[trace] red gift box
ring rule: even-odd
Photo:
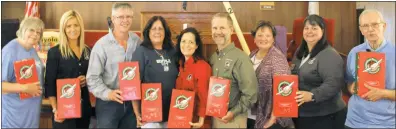
[[[359,52],[358,51],[356,61],[357,59],[356,71],[356,75],[357,81],[356,85],[355,90],[360,97],[369,91],[369,89],[365,87],[365,84],[369,85],[369,86],[381,89],[385,89],[385,81],[386,61],[385,55],[384,53],[372,52]]]
[[[38,75],[36,68],[35,61],[34,59],[28,59],[26,60],[18,61],[14,62],[14,69],[16,78],[16,82],[20,84],[25,84],[39,82]],[[19,93],[20,97],[21,100],[34,97],[26,93]]]
[[[121,93],[122,91],[122,96],[124,101],[129,100],[140,100],[141,98],[141,90],[140,86],[141,82],[140,77],[139,66],[138,62],[123,62],[119,63],[119,67],[118,75],[120,87]]]
[[[274,75],[273,80],[273,112],[274,116],[279,117],[298,117],[298,105],[295,99],[297,90],[298,90],[298,76],[296,75]]]
[[[169,114],[168,124],[168,128],[191,128],[189,122],[191,122],[193,117],[194,104],[195,96],[195,92],[190,91],[173,89],[172,92],[171,102]]]
[[[211,78],[210,76],[209,89],[207,102],[206,115],[216,117],[221,117],[225,116],[228,111],[229,96],[230,92],[230,87],[231,81],[227,79],[220,78],[212,76]]]
[[[143,96],[141,102],[142,121],[147,122],[161,122],[162,120],[162,94],[161,83],[142,83],[142,92]]]
[[[77,77],[72,79],[57,79],[57,103],[58,117],[61,118],[81,118],[81,96],[80,81]]]

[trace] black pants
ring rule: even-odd
[[[54,119],[52,119],[53,123],[53,128],[56,129],[70,129],[81,128],[85,128],[85,129],[89,128],[90,120],[90,118],[82,117],[83,118],[70,119],[66,119],[61,123],[55,122]]]
[[[345,108],[335,113],[324,116],[305,117],[292,118],[295,125],[296,129],[343,129],[345,124],[347,108]]]
[[[56,129],[64,129],[85,128],[89,128],[90,121],[92,112],[92,108],[90,103],[89,100],[90,99],[83,99],[81,106],[82,111],[81,114],[81,118],[67,119],[66,119],[61,123],[55,122],[54,119],[54,115],[52,118],[53,128]]]
[[[95,108],[96,108],[97,128],[123,128],[121,129],[128,128],[136,128],[136,117],[133,111],[131,101],[126,101],[122,104],[112,101],[104,101],[100,99],[96,98],[96,104]]]
[[[253,119],[248,118],[247,123],[247,129],[254,129],[255,124],[255,120]]]
[[[255,129],[255,126],[254,128],[255,124],[255,120],[248,118],[247,123],[247,129]],[[279,124],[277,123],[275,123],[270,127],[267,129],[289,129],[287,127],[283,127]],[[262,126],[261,128],[263,128]]]

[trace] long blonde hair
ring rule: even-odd
[[[59,42],[59,47],[62,57],[65,58],[73,57],[73,52],[70,47],[69,45],[68,38],[65,31],[67,21],[72,18],[76,18],[80,26],[80,35],[78,39],[78,44],[80,48],[80,53],[83,53],[83,51],[87,51],[88,50],[88,48],[85,44],[84,39],[84,26],[83,21],[81,16],[77,11],[73,10],[69,10],[63,14],[60,20],[60,27],[59,33],[60,31]],[[90,53],[86,52],[84,56],[86,57],[90,55],[88,54]]]

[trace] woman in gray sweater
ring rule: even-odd
[[[297,51],[296,56],[293,60],[291,66],[292,74],[299,75],[299,90],[297,94],[296,100],[299,106],[299,117],[294,119],[293,119],[296,129],[340,129],[344,127],[346,112],[346,106],[341,97],[341,89],[344,85],[343,78],[343,61],[335,49],[329,45],[329,42],[326,38],[326,26],[323,18],[317,15],[310,15],[304,20],[303,39],[302,43]]]

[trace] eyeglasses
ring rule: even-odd
[[[134,17],[130,15],[125,15],[127,16],[115,16],[116,19],[121,20],[128,19],[126,20],[130,20]]]
[[[384,23],[382,22],[378,23],[374,23],[368,24],[360,25],[360,28],[363,30],[368,30],[370,26],[374,29],[377,29],[381,23],[382,24]]]

